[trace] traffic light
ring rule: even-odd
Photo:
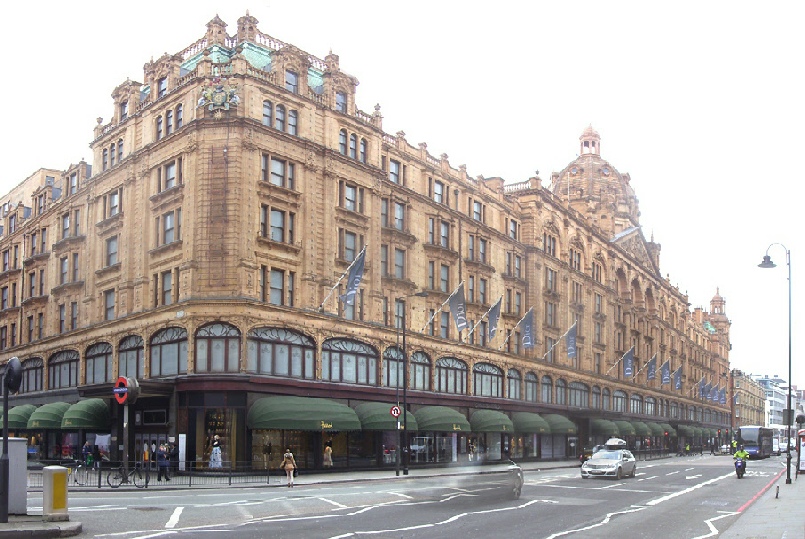
[[[666,431],[664,433],[665,437],[668,437],[669,433],[670,432]]]

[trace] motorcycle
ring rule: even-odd
[[[746,464],[742,458],[735,458],[735,467],[737,478],[741,479],[745,473],[746,469]]]
[[[522,487],[524,483],[524,478],[522,468],[513,461],[510,460],[510,463],[508,467],[508,471],[510,492],[510,496],[514,499],[519,499],[522,491]]]

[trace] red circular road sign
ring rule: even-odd
[[[391,415],[396,418],[400,416],[401,415],[401,411],[400,407],[395,405],[391,407],[390,412]]]
[[[120,376],[117,381],[113,389],[113,391],[115,398],[119,404],[125,404],[128,397],[128,380],[125,376]]]

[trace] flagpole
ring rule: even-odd
[[[350,271],[354,264],[359,260],[366,250],[366,246],[364,246],[360,253],[354,258],[352,262],[343,274],[339,278],[333,287],[329,291],[327,295],[321,303],[318,310],[319,312],[323,312],[324,306],[327,301],[331,296],[333,292],[338,286],[343,279]]]
[[[462,342],[466,342],[473,333],[476,328],[491,311],[497,304],[499,302],[495,302],[474,325],[462,341]],[[502,300],[502,295],[500,299]]]
[[[528,313],[532,311],[533,307],[526,312],[526,313],[517,323],[507,335],[506,339],[504,341],[498,349],[498,351],[502,350],[502,349],[507,343],[512,334],[517,328],[520,324],[528,315]]]
[[[623,359],[629,352],[633,350],[633,347],[629,347],[631,348],[625,352],[619,360],[612,366],[608,370],[605,374],[605,375],[609,375],[609,374],[613,368],[620,364],[620,363]]]
[[[461,281],[461,283],[453,291],[448,297],[446,301],[442,303],[440,307],[436,310],[420,331],[420,333],[424,333],[425,330],[428,326],[434,319],[436,315],[440,313],[445,305],[449,302],[451,297],[455,294],[458,289],[463,286],[464,282],[465,281]]]
[[[576,326],[577,322],[577,321],[572,325],[571,325],[569,329],[561,336],[557,339],[557,340],[547,352],[543,355],[542,359],[545,360],[545,359],[559,343],[570,331],[574,327]]]

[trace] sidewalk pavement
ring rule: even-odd
[[[736,522],[718,537],[725,539],[756,539],[777,538],[786,539],[805,538],[805,518],[802,505],[805,500],[805,476],[797,480],[792,466],[792,484],[786,485],[786,472],[784,468],[756,497],[739,510],[740,514]],[[0,523],[0,539],[13,538],[48,538],[76,536],[82,533],[82,523],[73,521],[63,522],[45,522],[40,515],[9,515],[9,523]],[[295,480],[298,486],[307,485],[379,480],[385,480],[395,477],[394,470],[363,470],[343,472],[304,472]],[[465,465],[440,468],[411,468],[406,477],[401,469],[399,476],[401,480],[418,477],[435,477],[474,474],[495,470],[494,466]],[[532,474],[559,468],[578,469],[579,463],[575,460],[528,462],[521,464],[527,478]],[[284,477],[275,483],[273,479],[270,484],[237,484],[227,488],[284,487]],[[157,488],[164,489],[183,488],[166,484],[158,486],[149,485],[149,489]],[[220,489],[220,483],[209,486]]]

